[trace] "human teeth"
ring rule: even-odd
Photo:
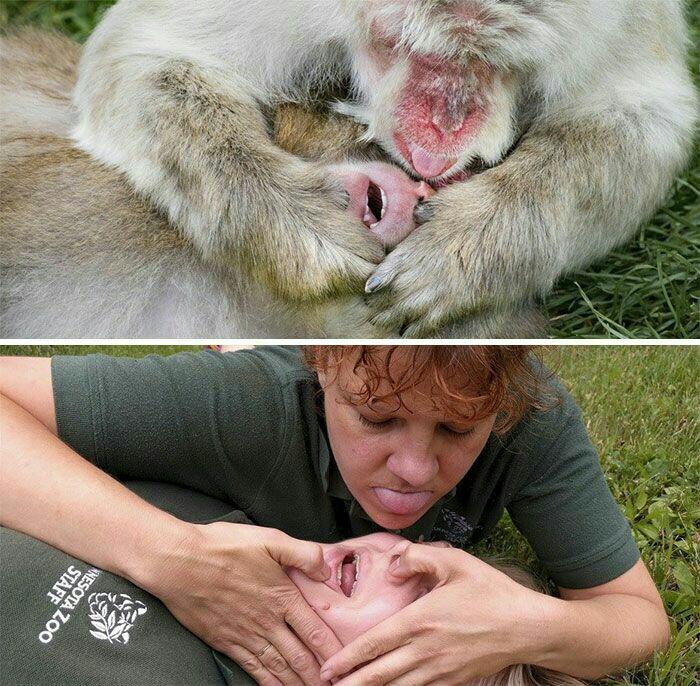
[[[355,590],[359,577],[359,555],[355,553],[354,557],[355,571],[355,578],[351,590],[350,597],[354,594]]]

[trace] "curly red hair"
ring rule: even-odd
[[[534,350],[533,346],[493,346],[483,345],[461,346],[416,346],[348,345],[337,346],[316,345],[303,347],[303,354],[307,365],[333,382],[341,366],[348,364],[353,374],[361,380],[359,389],[347,394],[350,404],[365,405],[372,401],[396,403],[397,408],[406,407],[403,397],[406,392],[419,386],[430,389],[430,398],[436,408],[450,421],[477,421],[493,414],[497,416],[494,431],[505,432],[531,408],[542,409],[546,405],[541,366],[533,364],[532,358]],[[399,364],[396,357],[400,350],[402,357]]]

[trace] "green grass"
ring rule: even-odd
[[[630,243],[609,255],[606,259],[561,281],[545,303],[545,309],[551,323],[552,335],[561,338],[601,337],[632,338],[700,338],[700,142],[696,136],[690,168],[677,179],[667,202]],[[63,31],[83,41],[112,0],[63,0],[55,2],[44,0],[5,0],[0,6],[0,28],[9,24],[32,24]],[[691,29],[690,64],[696,83],[700,85],[700,0],[686,0],[686,9]]]
[[[700,500],[697,493],[700,480],[700,412],[697,399],[700,388],[700,348],[687,346],[593,347],[549,348],[545,359],[556,369],[581,406],[591,436],[599,451],[610,488],[630,521],[644,561],[648,565],[672,620],[673,636],[671,648],[652,663],[624,676],[599,682],[603,684],[648,684],[652,686],[694,686],[700,682],[700,523]],[[483,551],[497,551],[538,568],[530,549],[506,518],[501,524],[492,540],[482,547]]]
[[[700,347],[682,346],[569,346],[546,348],[545,360],[557,371],[580,404],[592,438],[600,453],[610,488],[631,523],[640,551],[661,593],[672,622],[673,638],[670,650],[634,672],[600,684],[647,684],[651,686],[697,686],[700,670],[700,501],[697,490],[700,483],[700,414],[697,399],[700,388]],[[80,354],[92,352],[139,356],[156,352],[168,354],[185,348],[175,346],[0,346],[0,354]],[[539,569],[532,552],[506,516],[491,539],[479,546],[477,552],[508,557]]]
[[[3,0],[0,4],[0,28],[10,25],[24,25],[29,24],[63,32],[82,42],[86,39],[100,18],[105,9],[114,4],[114,0]]]

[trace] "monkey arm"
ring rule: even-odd
[[[433,216],[382,263],[368,283],[368,290],[378,291],[376,325],[401,327],[408,336],[434,335],[448,331],[474,335],[515,336],[506,321],[499,326],[499,313],[515,309],[544,295],[563,273],[583,267],[628,239],[636,228],[658,206],[685,161],[690,145],[694,101],[690,92],[684,100],[676,100],[676,112],[657,101],[634,108],[610,105],[608,111],[570,118],[563,113],[535,123],[504,163],[466,181],[441,189],[428,205]],[[469,325],[473,317],[486,330],[474,331]]]
[[[82,114],[75,135],[78,145],[94,158],[122,170],[138,193],[149,199],[194,245],[207,260],[238,264],[284,299],[318,299],[358,290],[383,253],[380,243],[361,224],[346,215],[343,187],[321,166],[305,162],[273,144],[259,106],[243,81],[212,66],[202,67],[187,59],[156,59],[151,56],[130,55],[124,65],[99,45],[87,47],[75,97]]]

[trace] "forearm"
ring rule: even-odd
[[[29,535],[101,568],[128,578],[143,587],[149,587],[160,563],[181,547],[190,535],[190,526],[150,505],[132,493],[117,481],[78,455],[32,415],[14,402],[0,395],[0,429],[2,436],[0,451],[0,482],[2,486],[2,498],[0,502],[0,524]]]
[[[661,606],[637,595],[611,594],[583,600],[563,600],[544,596],[538,619],[528,630],[529,640],[537,643],[528,647],[523,661],[585,679],[594,679],[640,663],[649,658],[655,650],[665,648],[669,638],[668,620]]]
[[[629,238],[663,200],[675,174],[681,170],[687,157],[682,137],[671,124],[665,122],[660,106],[650,103],[648,111],[630,112],[614,109],[573,119],[563,116],[537,122],[525,136],[511,157],[493,171],[498,184],[498,197],[508,197],[508,190],[521,203],[512,229],[527,234],[530,241],[544,240],[541,247],[551,251],[540,265],[548,280],[554,280],[562,274],[586,266]]]

